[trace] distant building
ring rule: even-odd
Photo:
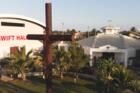
[[[57,46],[59,50],[62,48],[66,51],[68,51],[69,45],[68,43],[64,41],[61,41],[57,43]]]
[[[132,58],[136,56],[136,50],[140,49],[140,40],[134,38],[119,34],[119,30],[120,28],[112,26],[106,26],[102,28],[103,32],[98,34],[99,35],[94,36],[78,41],[79,44],[82,45],[86,54],[90,55],[90,66],[93,66],[93,61],[95,57],[96,59],[100,58],[111,59],[109,58],[116,60],[116,62],[120,63],[121,64],[122,64],[127,67],[130,63],[131,62],[130,58]]]
[[[82,32],[78,31],[80,32],[77,32],[74,34],[74,38],[77,40],[82,38],[83,36],[82,37]]]
[[[40,22],[34,19],[23,16],[15,15],[0,15],[0,58],[7,56],[10,52],[13,53],[15,52],[18,47],[20,47],[25,46],[26,48],[27,53],[29,50],[34,49],[41,48],[43,45],[41,41],[33,40],[27,40],[26,36],[28,35],[26,34],[43,34],[43,33],[45,30],[45,25]]]

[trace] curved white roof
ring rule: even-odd
[[[105,28],[105,30],[110,29],[114,29],[119,30],[120,28],[121,27],[117,27],[110,25],[102,27],[103,31]]]
[[[92,48],[98,48],[106,45],[110,45],[116,47],[120,49],[126,49],[131,47],[132,48],[140,49],[140,40],[132,38],[132,37],[125,36],[120,34],[108,34],[102,33],[100,34],[96,35],[98,36],[93,36],[82,40],[78,41],[80,45]]]
[[[96,36],[95,41],[93,45],[93,46],[97,48],[101,46],[108,45],[114,46],[118,48],[123,49],[126,47],[125,42],[125,38],[122,37],[124,36],[117,34],[100,34]]]
[[[26,21],[31,22],[40,26],[44,28],[45,28],[45,24],[44,24],[41,22],[35,19],[28,17],[20,15],[12,14],[0,14],[0,19],[18,19]]]

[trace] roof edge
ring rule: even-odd
[[[41,22],[33,18],[24,16],[23,15],[11,14],[0,14],[0,19],[4,18],[9,19],[17,19],[27,21],[38,25],[42,27],[43,28],[45,28],[45,24],[44,24]]]

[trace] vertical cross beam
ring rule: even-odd
[[[52,32],[52,8],[51,3],[46,3],[45,6],[46,10],[45,8],[46,12],[45,10],[46,14],[46,24],[45,35],[38,35],[40,34],[36,35],[32,34],[33,35],[29,34],[31,35],[27,35],[27,39],[34,40],[43,40],[43,44],[44,62],[43,61],[45,78],[46,86],[46,93],[50,93],[54,92],[52,90],[52,50],[51,46],[53,42],[60,41],[73,41],[74,39],[74,35],[53,35]]]
[[[44,71],[45,76],[46,88],[46,93],[52,93],[52,54],[51,50],[52,52],[51,44],[51,40],[50,42],[49,37],[52,33],[52,8],[51,3],[46,3],[45,7],[46,9],[45,8],[46,12],[45,11],[46,15],[46,29],[45,38],[43,44],[44,42],[43,46],[44,44],[43,48],[44,46],[44,58],[45,72]]]

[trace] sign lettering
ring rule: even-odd
[[[27,40],[26,36],[24,35],[9,35],[5,36],[0,36],[0,41],[7,41],[20,40]]]

